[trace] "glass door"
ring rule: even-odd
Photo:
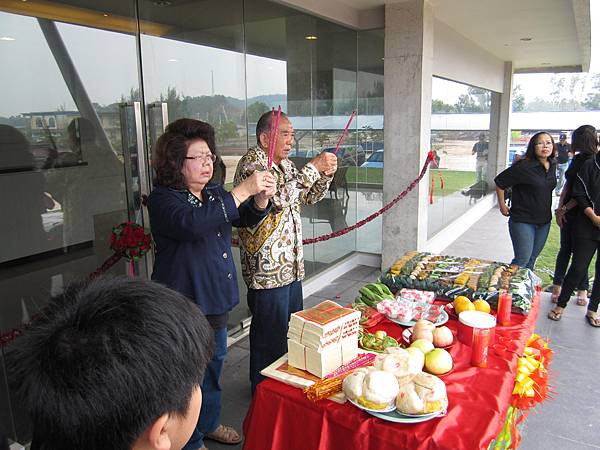
[[[109,246],[112,227],[128,220],[146,224],[140,199],[148,191],[147,167],[144,155],[138,64],[136,4],[134,0],[95,2],[78,0],[67,2],[0,2],[0,60],[2,64],[0,75],[0,201],[2,207],[0,226],[0,421],[0,432],[21,443],[29,442],[31,432],[28,420],[5,383],[3,354],[19,342],[14,339],[46,303],[50,295],[59,293],[65,284],[90,276],[112,253]],[[127,274],[127,264],[123,260],[108,271],[113,274]],[[147,266],[144,262],[135,269],[142,277],[147,275]]]
[[[246,104],[245,62],[243,24],[243,0],[207,0],[184,2],[161,2],[139,1],[139,7],[141,54],[144,95],[147,107],[146,122],[148,140],[151,148],[168,123],[183,117],[197,119],[210,123],[216,130],[217,149],[225,166],[225,189],[231,189],[237,163],[248,147]],[[237,264],[240,304],[230,313],[229,328],[231,334],[242,328],[250,315],[246,303],[246,288],[241,276],[238,249],[233,249],[232,253]],[[157,32],[158,23],[162,32]]]

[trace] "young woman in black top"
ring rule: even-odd
[[[581,211],[572,195],[572,188],[578,172],[585,162],[598,152],[597,131],[592,125],[584,125],[577,128],[572,134],[572,143],[571,147],[576,154],[565,174],[566,182],[562,191],[558,207],[555,211],[556,221],[560,228],[560,247],[556,260],[553,282],[552,302],[556,304],[573,250],[573,245],[576,217]],[[584,307],[587,303],[587,293],[589,285],[587,270],[577,286],[577,304]]]
[[[543,132],[537,132],[529,141],[525,157],[499,174],[495,179],[497,196],[501,213],[509,218],[509,231],[513,247],[514,257],[511,264],[516,264],[533,270],[537,257],[545,245],[549,230],[552,217],[552,193],[556,185],[556,164],[554,160],[554,141],[550,134]],[[504,192],[508,187],[512,188],[511,206],[509,210],[505,202]]]
[[[574,221],[573,259],[563,283],[556,307],[548,313],[548,318],[556,321],[560,320],[574,289],[581,278],[587,274],[588,267],[593,257],[600,249],[600,156],[597,152],[593,157],[588,159],[583,165],[577,174],[577,178],[572,189],[572,195],[580,210]],[[594,327],[600,327],[600,318],[597,311],[600,300],[600,257],[597,257],[596,262],[594,282],[586,316],[588,323]],[[590,137],[597,143],[597,135]]]

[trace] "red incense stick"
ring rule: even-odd
[[[272,107],[270,124],[269,127],[269,136],[268,147],[267,152],[269,160],[270,160],[272,152],[273,130],[274,124],[274,111],[275,113],[274,107]]]
[[[343,141],[351,123],[356,113],[356,111],[353,111],[351,115],[343,133],[335,149],[334,154],[337,154],[338,151],[340,146]]]
[[[274,129],[273,130],[273,140],[271,149],[269,153],[268,164],[268,168],[271,169],[273,161],[274,152],[276,147],[279,127],[281,112],[281,107],[279,104],[278,108],[277,117]]]

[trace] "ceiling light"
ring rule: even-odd
[[[542,66],[548,66],[552,64],[549,62],[543,62],[539,64]]]
[[[533,40],[533,38],[529,37],[523,37],[519,39],[524,42],[528,42]]]
[[[1,37],[0,36],[0,41],[15,41],[16,39],[11,37],[5,36]]]
[[[305,39],[308,40],[317,40],[318,38],[317,36],[313,35],[309,35],[305,36]]]
[[[153,2],[154,5],[160,7],[164,7],[171,6],[172,4],[172,2],[168,0],[157,0]]]
[[[168,59],[168,62],[178,62],[178,60],[176,59]]]

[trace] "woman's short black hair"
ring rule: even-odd
[[[183,189],[187,188],[182,171],[189,146],[194,140],[204,140],[213,154],[217,155],[218,158],[213,167],[223,170],[222,163],[216,149],[214,128],[208,123],[193,119],[181,118],[167,125],[165,131],[158,139],[155,146],[152,164],[155,171],[155,184],[176,189]],[[217,179],[221,178],[220,170]]]
[[[212,329],[196,305],[179,293],[151,281],[128,277],[102,278],[68,287],[62,295],[53,298],[27,331],[15,341],[8,356],[10,377],[32,420],[36,447],[43,450],[81,449],[92,450],[129,450],[134,443],[155,420],[166,413],[183,415],[187,412],[193,392],[202,381],[204,369],[212,354],[213,342]]]
[[[582,125],[572,132],[571,139],[571,147],[573,151],[580,152],[589,155],[595,155],[598,151],[598,137],[596,128],[590,125]]]
[[[534,134],[530,139],[528,143],[526,152],[523,160],[520,161],[527,160],[536,161],[537,159],[535,152],[535,145],[538,137],[544,134],[549,136],[551,140],[553,147],[553,151],[549,158],[556,158],[557,149],[554,140],[552,136],[549,132],[541,131]]]

